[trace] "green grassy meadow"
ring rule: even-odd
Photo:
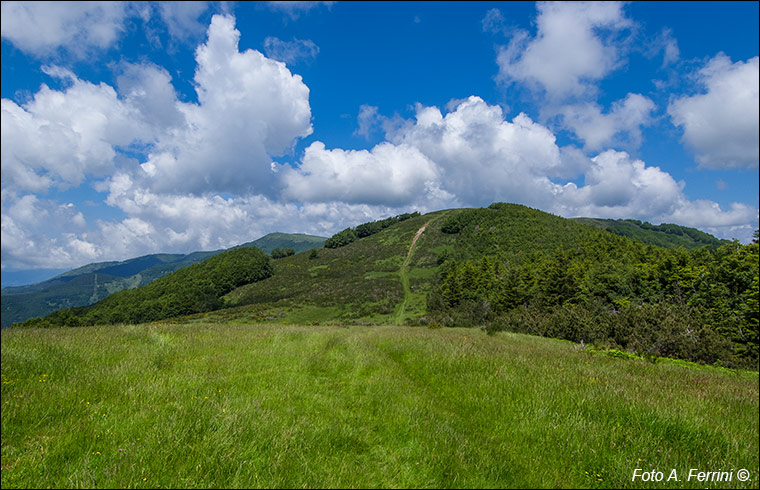
[[[698,488],[758,488],[758,374],[664,361],[655,363],[588,352],[569,342],[509,333],[489,335],[478,329],[377,326],[299,326],[198,323],[194,324],[42,329],[7,329],[2,331],[2,488],[88,487],[137,488],[176,487],[339,487]],[[636,467],[669,473],[676,468],[680,481],[654,483],[630,480]],[[686,481],[690,469],[733,471],[732,482]],[[749,469],[750,481],[738,481],[737,470]]]

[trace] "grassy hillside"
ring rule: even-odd
[[[607,236],[606,232],[523,206],[507,205],[499,211],[484,209],[455,209],[435,212],[411,218],[339,248],[319,250],[316,259],[307,253],[284,258],[274,262],[275,271],[272,277],[259,283],[247,285],[226,296],[228,307],[256,305],[252,308],[236,308],[211,314],[210,319],[239,320],[274,319],[294,323],[331,320],[337,322],[351,320],[360,323],[397,323],[423,316],[426,312],[427,294],[433,286],[440,265],[449,258],[475,258],[487,251],[500,249],[517,260],[538,251],[549,253],[556,249],[576,247],[588,240]],[[453,234],[442,232],[443,223],[473,213],[501,218],[480,228],[476,226],[463,233]],[[423,225],[426,229],[419,237],[411,256],[407,258],[413,238]],[[402,273],[408,280],[409,289],[405,295]],[[405,298],[406,304],[402,317],[398,317],[399,309]]]
[[[652,363],[588,353],[567,342],[502,332],[490,337],[480,330],[401,327],[319,327],[213,324],[92,327],[87,329],[9,329],[2,331],[2,488],[90,487],[123,488],[323,487],[540,488],[758,488],[758,374],[665,362]],[[631,480],[635,468],[678,471],[679,483],[649,484]],[[689,469],[734,471],[733,481],[708,483],[686,480]],[[736,471],[749,470],[750,481],[738,481]]]
[[[653,225],[647,222],[642,222],[638,220],[627,219],[573,218],[578,222],[603,229],[618,235],[634,239],[649,244],[667,248],[675,248],[682,247],[688,249],[697,249],[706,246],[714,249],[729,242],[726,240],[722,240],[696,229],[673,224]]]
[[[403,221],[370,236],[359,239],[344,247],[320,249],[315,255],[303,253],[273,261],[274,275],[266,280],[239,288],[225,297],[227,309],[212,313],[208,317],[209,321],[253,321],[271,319],[293,323],[309,323],[350,321],[356,323],[397,323],[425,313],[425,294],[437,269],[436,254],[445,248],[452,238],[443,235],[435,224],[454,210],[436,212]],[[403,267],[414,236],[427,222],[429,226],[419,238],[409,262]],[[400,307],[406,296],[401,276],[402,271],[409,279],[410,285],[405,310],[401,312]]]
[[[153,254],[118,262],[106,262],[89,264],[66,272],[46,281],[26,286],[3,288],[2,293],[2,328],[35,317],[42,317],[58,309],[91,305],[116,292],[146,285],[177,270],[203,261],[223,251],[222,250],[184,254]],[[241,245],[241,247],[257,247],[269,253],[276,248],[283,247],[294,248],[297,252],[321,247],[326,238],[301,234],[271,233],[257,240]]]
[[[758,244],[729,243],[716,249],[672,250],[649,245],[517,204],[494,203],[487,208],[446,210],[425,215],[407,214],[343,230],[326,241],[324,249],[275,259],[271,277],[212,294],[195,286],[188,288],[177,278],[164,294],[150,289],[137,293],[153,298],[149,310],[125,296],[111,297],[90,310],[55,313],[41,323],[53,325],[90,325],[99,323],[140,322],[179,317],[179,321],[234,322],[274,321],[297,324],[309,323],[406,324],[480,327],[492,332],[503,330],[553,337],[657,357],[670,357],[730,367],[758,369]],[[125,297],[130,306],[115,303]],[[197,312],[203,316],[186,317]]]
[[[448,210],[410,218],[362,239],[349,228],[329,240],[342,246],[277,260],[272,278],[235,290],[225,297],[227,308],[195,321],[275,321],[289,323],[353,322],[374,324],[435,323],[451,326],[480,326],[492,331],[507,330],[560,338],[637,352],[642,355],[663,356],[756,369],[758,360],[757,245],[727,244],[713,250],[670,250],[649,245],[579,223],[522,206],[497,203],[486,208]]]

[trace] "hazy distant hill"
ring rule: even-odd
[[[115,261],[89,264],[66,272],[46,281],[26,286],[2,288],[2,327],[34,317],[43,316],[62,308],[90,305],[116,292],[145,285],[157,279],[180,269],[203,261],[223,251],[219,250],[184,254],[152,254],[119,262]],[[274,249],[280,247],[294,248],[297,252],[321,247],[326,238],[300,234],[271,233],[257,240],[236,247],[257,247],[269,253]]]
[[[67,271],[69,269],[45,269],[23,270],[9,270],[7,269],[2,271],[0,278],[1,284],[0,288],[24,286],[44,281],[59,275]]]
[[[730,241],[722,240],[696,229],[673,224],[653,225],[647,222],[642,222],[638,220],[626,219],[573,218],[578,222],[604,229],[618,235],[638,240],[648,244],[669,248],[683,247],[687,249],[694,249],[707,246],[711,248],[715,248]]]

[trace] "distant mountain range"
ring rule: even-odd
[[[21,270],[11,270],[5,269],[0,276],[0,288],[24,286],[44,281],[59,275],[70,269],[43,269]]]
[[[48,280],[29,285],[3,288],[1,301],[2,319],[2,327],[31,318],[46,315],[58,309],[92,304],[118,291],[130,289],[148,284],[157,279],[187,266],[201,262],[223,251],[218,250],[197,252],[186,254],[154,254],[121,261],[94,263],[65,272]],[[302,234],[271,233],[261,238],[232,248],[257,247],[268,253],[277,248],[293,248],[296,253],[322,247],[326,238]]]

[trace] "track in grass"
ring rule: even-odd
[[[700,366],[620,358],[583,351],[570,342],[506,333],[488,335],[480,329],[400,327],[233,325],[219,323],[46,329],[5,329],[2,333],[2,428],[2,488],[237,488],[705,488],[758,488],[758,374]],[[701,482],[687,478],[691,469],[734,471],[732,481]],[[632,480],[636,468],[665,472],[661,483]],[[749,470],[750,481],[737,481],[738,469]],[[681,481],[665,482],[673,468]]]
[[[411,243],[407,256],[399,270],[399,274],[403,290],[403,298],[400,304],[398,313],[396,315],[396,323],[400,325],[403,324],[403,318],[408,301],[411,293],[407,271],[409,262],[410,262],[416,242],[425,230],[432,221],[432,219],[423,225],[416,233]]]

